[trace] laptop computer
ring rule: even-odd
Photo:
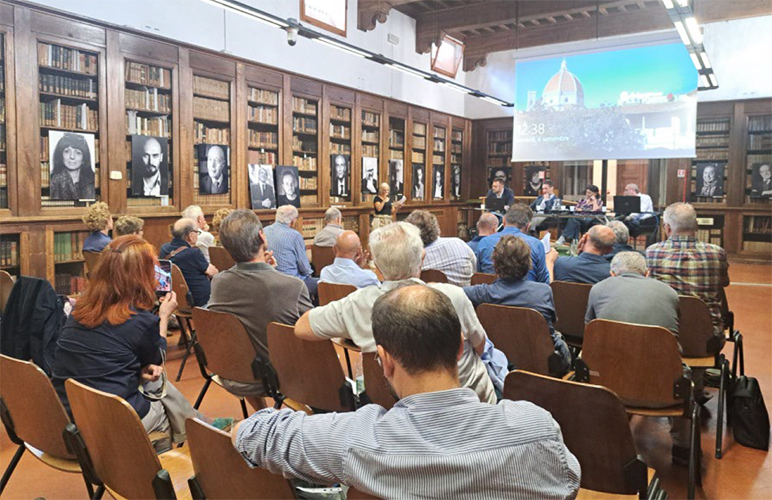
[[[641,198],[638,196],[614,196],[614,212],[617,214],[621,214],[628,215],[634,213],[641,213]]]
[[[485,207],[486,211],[503,213],[505,212],[504,206],[505,208],[505,198],[499,198],[495,196],[488,196],[485,201]]]

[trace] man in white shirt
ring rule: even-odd
[[[641,193],[639,188],[636,184],[632,183],[626,186],[624,192],[624,196],[639,196],[641,200],[641,213],[630,214],[625,217],[624,222],[627,226],[633,239],[640,234],[640,226],[642,221],[653,216],[653,211],[654,211],[652,199],[649,195]]]
[[[337,239],[344,230],[342,222],[342,215],[339,209],[332,207],[325,212],[325,226],[322,230],[318,232],[314,238],[313,244],[317,246],[326,247],[331,247],[335,245]]]
[[[208,231],[209,227],[204,217],[204,214],[200,206],[194,205],[190,205],[182,212],[181,217],[193,220],[198,228],[198,238],[196,243],[196,247],[199,248],[208,262],[210,261],[209,252],[209,247],[215,246],[215,240],[212,234]]]

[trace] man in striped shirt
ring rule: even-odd
[[[422,266],[422,270],[439,270],[445,274],[449,283],[462,287],[471,285],[471,277],[477,266],[477,258],[473,250],[462,240],[456,237],[440,237],[441,230],[437,219],[435,215],[425,210],[415,210],[407,217],[406,222],[413,224],[419,229],[426,254]]]
[[[250,465],[264,468],[274,473],[319,484],[341,483],[378,498],[462,498],[575,499],[580,483],[580,468],[577,460],[564,445],[560,429],[549,413],[528,402],[504,400],[495,406],[480,402],[472,390],[459,387],[457,361],[463,352],[460,322],[450,299],[443,293],[421,284],[408,284],[396,288],[378,298],[373,307],[372,322],[378,357],[391,388],[400,399],[389,412],[377,405],[368,405],[355,412],[313,415],[287,410],[262,410],[239,424],[232,433],[235,447]]]

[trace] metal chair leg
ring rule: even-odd
[[[94,494],[93,486],[86,477],[84,474],[83,478],[86,485],[88,494],[88,498],[93,498]]]
[[[240,403],[243,415],[245,419],[249,417],[248,411],[246,405],[245,399],[243,398],[239,398]]]
[[[105,486],[103,485],[99,485],[93,496],[90,498],[93,500],[101,500],[104,494],[105,490]]]
[[[728,363],[723,354],[720,357],[720,376],[719,393],[716,438],[716,444],[715,455],[716,459],[721,459],[722,457],[723,434],[724,422],[724,414],[726,402],[726,398],[728,371]]]
[[[209,387],[212,381],[212,379],[211,378],[207,378],[205,383],[196,400],[194,405],[194,409],[198,410]]]
[[[695,493],[699,463],[699,450],[697,445],[699,437],[699,418],[700,408],[698,404],[693,404],[690,438],[690,452],[688,477],[687,496],[688,500],[694,500],[695,496]]]
[[[16,452],[12,458],[2,477],[0,481],[0,494],[2,493],[6,486],[10,478],[22,456],[26,448],[25,447],[24,442],[18,447]]]

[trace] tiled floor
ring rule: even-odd
[[[758,378],[765,395],[768,409],[772,398],[772,266],[764,265],[733,264],[729,269],[733,284],[728,289],[728,300],[736,318],[736,327],[742,331],[745,339],[746,369],[747,374]],[[725,454],[723,460],[716,460],[713,455],[717,401],[716,396],[706,405],[711,417],[702,423],[702,440],[704,455],[704,479],[702,488],[698,488],[697,498],[726,499],[748,498],[761,499],[772,498],[772,458],[765,452],[746,448],[734,443],[730,435],[725,434]],[[86,498],[85,486],[80,476],[63,473],[48,468],[26,453],[1,498],[28,499],[43,497],[49,500]],[[670,464],[670,439],[666,422],[658,420],[635,417],[631,422],[639,451],[649,465],[657,469],[671,498],[686,498],[686,469]],[[210,416],[240,416],[240,408],[237,400],[218,387],[212,386],[202,405],[202,411]],[[178,386],[191,402],[196,398],[203,382],[194,359],[190,361]],[[0,435],[0,466],[4,471],[15,449],[4,431]],[[168,365],[169,372],[175,375],[179,365],[179,353],[175,353]],[[731,356],[732,344],[727,344],[726,353]]]

